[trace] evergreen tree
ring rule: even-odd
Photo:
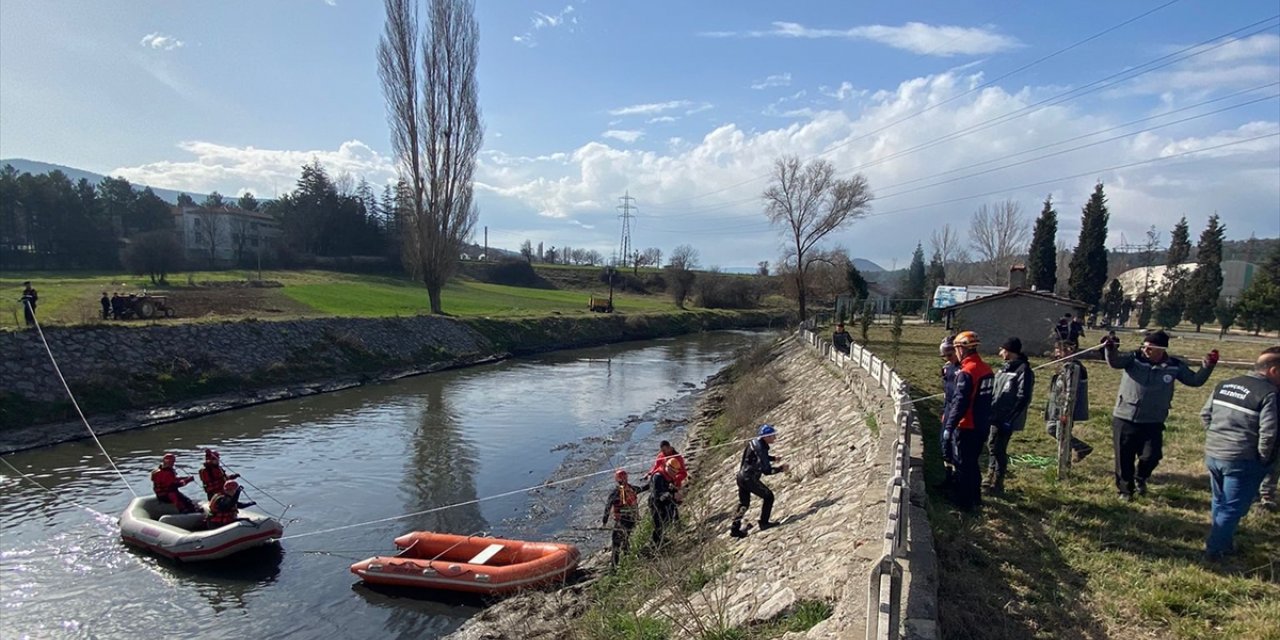
[[[904,296],[907,300],[903,310],[910,313],[917,313],[921,307],[921,302],[925,297],[926,273],[922,245],[918,242],[907,273],[904,291]]]
[[[251,192],[247,191],[237,199],[237,206],[241,209],[249,211],[257,211],[259,206],[259,202]]]
[[[1118,321],[1122,314],[1125,298],[1122,287],[1117,279],[1113,279],[1111,282],[1102,302],[1102,310],[1105,323],[1110,324]]]
[[[868,297],[869,285],[858,269],[850,262],[846,268],[846,280],[849,290],[857,300],[864,300]]]
[[[1280,244],[1276,244],[1264,266],[1255,275],[1253,280],[1243,293],[1238,304],[1239,323],[1241,327],[1252,331],[1256,334],[1263,330],[1271,331],[1280,329]]]
[[[1207,226],[1200,236],[1197,246],[1197,261],[1199,265],[1188,281],[1184,318],[1195,325],[1198,333],[1202,325],[1213,320],[1215,315],[1215,309],[1223,283],[1223,278],[1221,266],[1225,227],[1221,225],[1219,216],[1215,213],[1209,219]]]
[[[1167,255],[1166,268],[1154,310],[1154,318],[1161,327],[1170,328],[1177,325],[1183,315],[1187,293],[1187,270],[1182,266],[1190,256],[1189,226],[1184,216],[1175,226],[1172,232],[1170,245]]]
[[[1057,265],[1055,241],[1058,227],[1057,214],[1052,205],[1051,197],[1047,197],[1040,215],[1036,220],[1029,251],[1028,268],[1032,286],[1040,291],[1053,292],[1057,282],[1056,269]]]
[[[1092,307],[1096,307],[1100,301],[1107,275],[1107,251],[1105,246],[1109,216],[1102,182],[1098,183],[1089,201],[1083,209],[1081,229],[1078,243],[1071,260],[1069,281],[1070,297],[1087,303]]]
[[[933,296],[938,286],[946,285],[946,274],[945,265],[939,250],[935,249],[926,272],[926,286],[925,290],[926,304],[926,310],[931,311]],[[937,319],[931,315],[930,321],[934,321]]]

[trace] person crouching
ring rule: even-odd
[[[209,502],[209,511],[205,521],[206,529],[211,530],[236,522],[239,517],[238,509],[254,506],[256,502],[239,502],[240,487],[236,481],[230,480],[224,484],[222,492],[214,496]]]

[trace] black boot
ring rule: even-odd
[[[748,534],[741,527],[739,523],[736,522],[732,524],[730,532],[730,536],[734,538],[745,538]]]

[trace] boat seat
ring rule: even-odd
[[[496,555],[500,551],[505,547],[501,544],[491,544],[470,560],[469,559],[468,564],[475,564],[482,565],[486,563]]]

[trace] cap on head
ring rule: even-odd
[[[1002,344],[1002,348],[1007,351],[1018,354],[1022,354],[1022,344],[1019,338],[1015,337],[1010,337]]]
[[[971,348],[980,345],[980,340],[978,334],[973,331],[962,331],[953,338],[953,344],[957,347]]]
[[[944,338],[939,346],[939,354],[942,356],[946,356],[954,351],[954,344],[951,337]]]
[[[1162,330],[1157,330],[1147,335],[1144,341],[1144,346],[1149,346],[1167,349],[1169,345],[1169,337],[1167,333]]]
[[[774,426],[770,424],[763,424],[759,429],[759,436],[763,437],[766,436],[776,436],[776,430]]]
[[[628,479],[628,472],[624,469],[619,468],[614,471],[614,477],[617,482],[626,482]]]
[[[231,494],[235,492],[240,488],[238,483],[233,480],[228,480],[224,485],[223,492],[227,494]]]

